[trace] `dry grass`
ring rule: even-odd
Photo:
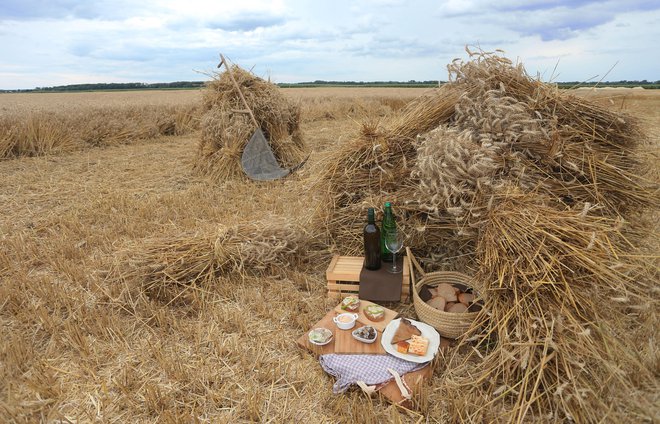
[[[295,194],[301,181],[295,178],[276,183],[211,185],[191,173],[198,135],[160,138],[157,143],[139,143],[39,157],[18,158],[0,163],[0,203],[7,212],[0,222],[0,323],[5,341],[0,349],[0,420],[4,422],[66,419],[83,421],[140,422],[201,420],[215,422],[267,420],[324,422],[352,419],[367,410],[367,422],[406,418],[404,413],[381,403],[372,404],[356,392],[342,398],[331,395],[331,382],[312,357],[301,352],[293,341],[319,318],[319,314],[328,308],[324,290],[325,258],[293,270],[279,266],[279,275],[237,277],[235,273],[224,274],[196,286],[172,284],[160,293],[141,289],[140,285],[108,279],[120,247],[150,246],[168,239],[178,241],[192,234],[217,234],[218,222],[230,227],[240,222],[265,221],[270,216],[288,217],[304,225],[311,217],[308,200]],[[338,114],[336,119],[319,119],[302,128],[316,152],[331,148],[344,131],[355,126],[351,118]],[[353,95],[340,91],[326,99],[328,109],[344,110]],[[257,334],[258,343],[241,343]]]
[[[490,213],[477,246],[477,255],[481,264],[479,278],[485,285],[487,315],[483,315],[473,332],[479,356],[450,358],[444,391],[445,395],[455,399],[456,418],[474,422],[487,420],[495,416],[507,422],[521,422],[532,417],[549,421],[608,422],[643,421],[659,414],[655,397],[659,385],[655,377],[658,362],[657,347],[639,340],[653,341],[653,327],[657,326],[658,302],[654,292],[657,281],[642,258],[632,258],[621,253],[629,250],[628,242],[620,232],[621,222],[577,211],[559,210],[541,203],[536,195],[523,195],[514,191]]]
[[[198,128],[198,106],[194,104],[184,105],[138,106],[127,104],[122,106],[103,106],[89,107],[81,105],[76,107],[69,106],[61,110],[29,109],[25,107],[18,107],[4,111],[0,118],[0,159],[22,156],[36,156],[102,146],[131,143],[146,140],[152,140],[164,135],[180,135],[190,133]]]
[[[565,276],[572,285],[511,284],[531,301],[513,306],[521,311],[535,311],[534,295],[549,291],[557,303],[566,294],[589,305],[623,286],[634,302],[609,301],[607,308],[587,311],[562,304],[540,316],[568,312],[571,319],[548,329],[510,314],[498,312],[493,329],[518,360],[525,351],[531,352],[525,369],[500,350],[479,350],[499,360],[492,370],[497,379],[483,383],[494,392],[510,377],[524,377],[520,386],[506,387],[490,398],[472,386],[470,376],[483,376],[488,368],[477,368],[480,358],[469,349],[452,350],[436,370],[418,413],[406,413],[379,400],[369,400],[357,392],[335,397],[330,390],[332,383],[312,357],[301,352],[292,342],[332,306],[325,298],[324,259],[313,258],[302,267],[286,268],[286,253],[275,272],[238,275],[233,271],[240,261],[192,285],[173,282],[159,293],[124,273],[124,278],[112,278],[119,249],[130,249],[134,265],[125,261],[126,269],[164,281],[163,269],[144,271],[156,262],[150,252],[162,255],[164,241],[179,246],[196,234],[212,248],[216,243],[218,227],[239,229],[246,221],[269,222],[272,216],[283,217],[307,231],[315,231],[316,208],[331,208],[323,193],[301,191],[322,163],[323,152],[333,152],[359,128],[356,122],[365,116],[399,110],[398,101],[379,100],[378,93],[369,92],[369,100],[355,101],[365,92],[355,89],[319,91],[321,99],[314,99],[312,88],[300,97],[302,104],[301,129],[314,154],[300,176],[273,183],[211,185],[191,173],[198,135],[160,138],[157,143],[135,143],[44,157],[20,158],[0,163],[0,205],[6,212],[0,220],[0,325],[4,332],[0,353],[0,420],[23,422],[61,420],[125,422],[210,421],[406,422],[464,420],[496,421],[512,411],[527,411],[526,420],[559,421],[548,413],[576,409],[598,395],[611,396],[612,413],[605,415],[587,407],[575,417],[636,421],[656,417],[658,359],[655,317],[639,293],[645,288],[657,297],[657,276],[634,288],[635,263],[609,270],[607,282]],[[565,254],[583,272],[599,270],[612,259],[607,241],[620,250],[619,229],[610,218],[588,213],[586,221],[573,214],[550,209],[546,212],[579,236],[577,242],[588,245],[596,232],[593,247],[604,260],[602,264],[585,263],[560,240],[548,239],[548,252]],[[510,214],[520,214],[514,222],[529,222],[538,206],[524,197],[507,199],[496,212],[478,251],[485,259],[532,253],[526,246],[541,235],[531,224],[509,241],[498,235],[512,232]],[[567,405],[548,400],[549,392],[537,392],[557,409],[535,410],[533,370],[544,369],[537,387],[554,384],[575,366],[561,363],[571,348],[586,356],[595,345],[596,356],[585,358],[585,367],[557,394]],[[654,93],[623,104],[630,113],[651,117],[648,133],[657,134],[660,97]],[[538,283],[545,272],[556,276],[557,262],[526,262],[533,274],[509,273],[518,281]],[[526,334],[553,336],[557,354],[525,340]],[[606,388],[580,399],[588,370]],[[635,347],[620,358],[600,349],[626,342]],[[509,296],[491,297],[493,305],[511,305]],[[601,325],[584,326],[584,317],[598,318]],[[628,359],[638,350],[641,369]],[[605,346],[600,341],[623,333],[622,337]],[[504,270],[506,263],[493,262],[492,271]],[[622,393],[638,403],[620,403]],[[414,313],[409,305],[397,306],[408,315]],[[629,375],[639,376],[639,383],[631,385]],[[374,132],[381,135],[386,125],[380,124]],[[459,367],[446,374],[449,362]],[[484,275],[485,280],[497,283],[495,276]],[[599,318],[606,312],[617,319]],[[251,237],[239,232],[238,241]],[[649,253],[658,257],[656,245]],[[163,255],[165,265],[173,263]]]

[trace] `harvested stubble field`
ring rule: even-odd
[[[176,244],[182,234],[203,239],[218,233],[218,225],[248,224],[240,228],[246,238],[253,231],[248,223],[257,221],[288,231],[281,217],[300,222],[320,215],[315,208],[324,208],[322,193],[301,196],[299,187],[317,166],[319,157],[356,133],[362,120],[390,116],[424,89],[324,89],[282,90],[302,103],[301,131],[313,154],[301,174],[276,183],[246,183],[240,180],[217,184],[192,172],[199,136],[194,127],[184,135],[158,136],[112,143],[31,152],[45,156],[8,158],[0,162],[0,288],[0,420],[4,422],[64,421],[151,422],[398,422],[451,421],[467,417],[473,398],[449,399],[441,389],[445,378],[442,358],[429,387],[416,399],[418,411],[408,412],[353,391],[337,397],[331,393],[332,382],[311,356],[299,350],[293,341],[334,305],[326,299],[324,272],[330,253],[320,253],[314,260],[291,269],[281,266],[261,277],[243,273],[216,276],[188,286],[152,287],[110,277],[117,268],[130,263],[139,248],[173,240],[171,250],[187,248]],[[113,93],[0,95],[2,112],[32,109],[48,114],[64,104],[73,115],[93,104],[99,111],[138,107],[196,107],[199,92],[175,91],[158,93]],[[660,91],[607,90],[577,93],[643,117],[648,134],[655,138],[660,130]],[[635,394],[648,407],[646,416],[634,416],[633,421],[658,419],[657,394],[649,387]],[[650,356],[645,363],[658,376],[659,368],[657,339],[653,336],[643,342]],[[530,411],[529,420],[557,420],[538,411]],[[497,409],[491,409],[482,419],[497,420]],[[397,308],[407,314],[415,314],[409,304]],[[654,319],[639,320],[644,325],[654,325]]]

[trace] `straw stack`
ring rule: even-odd
[[[656,386],[654,352],[648,348],[648,325],[639,326],[639,320],[657,323],[658,300],[649,266],[636,258],[634,244],[639,238],[624,223],[660,206],[657,182],[644,179],[643,135],[632,117],[605,109],[527,76],[523,68],[496,54],[477,52],[469,62],[456,61],[449,65],[450,82],[406,109],[399,119],[387,126],[364,124],[362,133],[328,155],[323,177],[333,209],[324,217],[329,235],[346,251],[360,252],[359,228],[366,207],[380,207],[385,199],[394,202],[402,229],[411,237],[406,242],[427,264],[475,274],[487,303],[464,342],[476,342],[476,347],[451,358],[441,389],[443,399],[454,399],[454,419],[475,422],[498,420],[521,422],[528,419],[579,422],[647,416],[654,407],[649,388]],[[648,396],[631,397],[630,393],[644,393]]]
[[[442,397],[454,400],[455,418],[475,422],[487,421],[494,415],[506,422],[521,422],[532,417],[549,421],[594,422],[604,420],[614,422],[641,421],[656,409],[648,394],[657,383],[654,372],[656,361],[653,348],[647,344],[654,337],[648,331],[657,324],[657,300],[651,295],[655,281],[646,274],[642,264],[624,254],[629,248],[617,220],[592,215],[585,211],[567,210],[549,206],[536,194],[524,194],[513,188],[488,215],[477,244],[477,256],[481,264],[477,278],[485,287],[486,308],[471,331],[477,354],[468,359],[456,355],[449,357]]]
[[[197,171],[218,181],[243,176],[240,160],[243,149],[256,128],[252,122],[238,93],[228,74],[224,71],[208,83],[203,95],[203,106],[206,111],[201,120],[201,137],[194,167]],[[298,164],[303,160],[306,148],[299,126],[300,120],[300,106],[289,100],[281,93],[276,85],[266,81],[239,67],[234,64],[232,72],[249,106],[280,164],[285,167],[290,167]]]
[[[333,209],[319,220],[327,223],[329,234],[349,252],[360,251],[359,229],[366,207],[381,207],[383,200],[393,200],[400,214],[400,222],[411,238],[408,243],[428,260],[439,246],[451,245],[455,257],[474,251],[477,234],[484,221],[485,213],[493,207],[493,200],[503,186],[517,186],[525,192],[535,192],[556,203],[558,208],[580,208],[588,202],[599,215],[612,217],[659,205],[657,186],[639,177],[644,171],[637,147],[645,140],[632,117],[617,113],[560,91],[554,86],[528,77],[521,65],[515,66],[499,55],[479,52],[467,63],[456,61],[449,66],[451,82],[409,105],[398,118],[386,126],[371,122],[365,123],[362,132],[330,152],[322,163],[320,184],[327,188]]]

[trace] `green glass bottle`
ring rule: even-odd
[[[386,248],[385,243],[385,239],[386,235],[392,232],[396,232],[396,223],[395,218],[392,211],[391,202],[385,202],[383,219],[382,222],[380,236],[381,259],[386,262],[392,262],[392,253]]]
[[[368,208],[368,220],[367,224],[364,228],[363,233],[365,256],[364,267],[369,270],[378,270],[381,266],[380,230],[375,223],[375,213],[374,208]]]

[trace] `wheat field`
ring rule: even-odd
[[[183,234],[203,234],[221,225],[313,216],[313,195],[300,196],[297,188],[314,169],[319,156],[356,132],[362,119],[387,119],[425,89],[310,88],[282,90],[302,107],[302,133],[312,152],[308,164],[296,175],[283,181],[256,183],[240,181],[214,182],[192,172],[199,135],[196,108],[200,100],[200,91],[167,91],[59,94],[0,94],[0,143],[0,249],[0,421],[5,422],[373,422],[446,422],[456,418],[451,400],[442,398],[437,390],[443,378],[443,365],[437,366],[429,386],[420,394],[415,411],[408,411],[354,391],[336,397],[331,390],[333,380],[323,372],[315,359],[298,348],[294,341],[335,305],[326,298],[324,271],[332,253],[342,253],[342,246],[336,246],[304,269],[284,269],[267,276],[223,277],[194,286],[173,289],[166,297],[150,296],[136,287],[109,277],[121,257],[129,264],[132,258],[119,255],[147,240]],[[579,90],[577,94],[640,117],[654,144],[648,148],[658,151],[660,126],[660,90]],[[10,137],[20,127],[37,134],[28,143],[19,147]],[[29,116],[47,117],[48,126],[29,125]],[[412,305],[400,304],[397,310],[412,315]],[[105,134],[80,141],[79,134]]]

